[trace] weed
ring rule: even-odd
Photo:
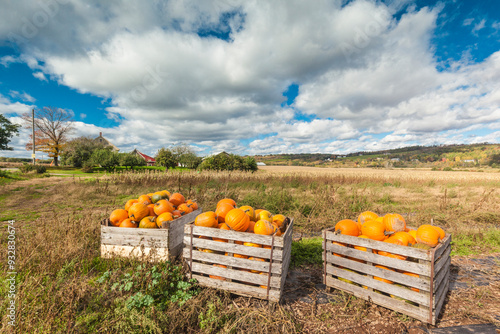
[[[306,264],[311,264],[315,265],[322,264],[322,255],[323,251],[322,247],[323,237],[317,237],[315,238],[309,238],[303,239],[297,242],[292,242],[291,253],[291,266],[297,267]]]

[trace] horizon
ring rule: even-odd
[[[416,146],[500,143],[500,3],[495,1],[361,0],[335,0],[306,4],[300,1],[252,2],[221,0],[205,4],[190,0],[152,3],[128,2],[102,3],[72,0],[23,1],[0,3],[0,113],[19,125],[22,114],[46,106],[62,108],[72,115],[75,129],[70,138],[102,135],[124,152],[135,149],[154,157],[158,148],[187,143],[200,157],[223,151],[240,155],[315,154],[345,155],[360,152],[372,152]],[[10,144],[15,150],[0,152],[5,157],[31,157],[31,151],[24,150],[31,131],[23,128]],[[38,158],[47,153],[36,152]]]

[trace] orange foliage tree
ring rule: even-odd
[[[35,135],[35,150],[45,152],[54,159],[54,165],[58,167],[58,159],[62,152],[64,145],[67,141],[67,135],[73,130],[72,115],[63,109],[50,107],[44,107],[41,109],[35,109],[34,113]],[[25,128],[31,128],[33,119],[31,114],[27,113],[22,116]],[[33,140],[32,135],[30,135],[30,140],[26,145],[26,150],[32,150]]]

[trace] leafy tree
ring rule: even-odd
[[[44,107],[41,109],[35,109],[34,112],[35,136],[35,150],[48,153],[49,157],[53,157],[55,166],[58,166],[58,160],[63,150],[64,145],[67,141],[67,135],[73,130],[72,117],[68,112],[60,108]],[[25,128],[31,128],[32,126],[33,119],[30,113],[26,113],[22,116]],[[26,150],[32,150],[33,140],[32,135],[30,135],[30,140],[26,145]]]
[[[106,147],[106,145],[95,140],[95,139],[88,137],[79,137],[69,141],[64,147],[64,151],[61,156],[63,165],[71,165],[75,167],[82,167],[91,157],[93,152],[98,149],[102,149]]]
[[[115,169],[115,167],[119,165],[119,161],[120,159],[119,154],[109,149],[105,148],[103,149],[98,149],[93,152],[91,156],[90,160],[94,165],[98,165],[104,168],[108,171],[111,171]]]
[[[186,153],[179,156],[179,163],[183,166],[191,169],[195,169],[201,164],[202,160],[202,158],[191,152],[187,153]]]
[[[135,154],[131,153],[121,153],[119,154],[120,160],[120,165],[123,166],[127,167],[131,167],[131,169],[136,166],[144,166],[146,165],[146,161],[142,158]]]
[[[178,161],[172,150],[163,148],[161,148],[155,157],[156,163],[160,166],[166,167],[166,172],[169,168],[173,168],[178,165]]]
[[[13,150],[13,148],[8,146],[9,143],[11,139],[14,135],[18,136],[20,125],[16,124],[12,124],[4,115],[0,114],[0,150]]]
[[[257,165],[255,159],[251,157],[244,158],[240,156],[233,154],[227,154],[225,151],[214,156],[207,157],[199,166],[200,169],[215,170],[219,171],[224,170],[232,170],[253,171],[257,171]]]

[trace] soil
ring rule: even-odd
[[[284,305],[291,310],[299,321],[304,324],[302,333],[434,333],[438,333],[438,328],[457,327],[449,333],[473,333],[473,331],[465,331],[467,325],[481,325],[475,333],[485,333],[487,328],[494,333],[500,333],[500,254],[491,254],[464,257],[458,256],[452,258],[450,290],[436,326],[432,326],[398,313],[357,298],[341,291],[333,289],[328,293],[326,287],[322,282],[322,268],[317,266],[295,268],[290,270],[286,282],[284,294]]]

